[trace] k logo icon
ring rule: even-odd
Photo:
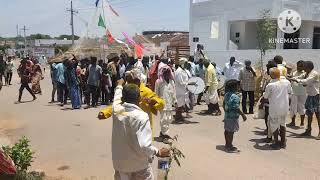
[[[279,15],[278,20],[278,26],[282,32],[283,31],[284,33],[291,34],[296,32],[300,29],[301,25],[302,22],[301,17],[299,13],[293,10],[285,10]]]

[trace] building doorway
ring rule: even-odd
[[[314,28],[313,41],[313,49],[320,49],[320,27],[316,27]]]
[[[290,41],[289,42],[288,44],[287,41],[284,45],[284,49],[299,49],[299,43],[294,43],[294,39],[297,38],[301,37],[300,36],[300,30],[294,33],[290,34],[285,33],[284,36],[285,39]]]

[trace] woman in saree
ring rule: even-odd
[[[32,86],[32,90],[34,94],[39,94],[41,95],[42,93],[40,85],[40,82],[43,78],[41,67],[41,66],[37,60],[36,59],[32,68],[32,81],[31,79]]]
[[[80,81],[77,75],[77,68],[78,64],[77,61],[72,61],[70,59],[67,65],[66,76],[66,81],[68,89],[69,89],[71,102],[73,110],[74,109],[79,109],[81,108],[81,104],[80,85]]]

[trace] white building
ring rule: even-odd
[[[286,10],[291,9],[296,11],[301,15],[302,21],[302,25],[299,31],[293,34],[286,34],[278,28],[276,38],[309,38],[311,43],[297,43],[293,44],[285,43],[277,43],[275,49],[268,51],[265,59],[267,60],[276,55],[283,55],[286,62],[295,62],[299,60],[312,60],[315,64],[317,69],[320,69],[320,0],[190,0],[190,36],[189,41],[191,49],[195,49],[198,43],[203,44],[205,48],[205,53],[220,66],[227,62],[231,56],[235,56],[239,60],[249,59],[256,62],[260,56],[258,48],[257,31],[256,22],[261,16],[261,12],[266,9],[271,10],[272,16],[276,21],[280,13]]]

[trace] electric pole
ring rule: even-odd
[[[77,12],[77,11],[73,9],[73,4],[72,0],[71,1],[71,8],[66,10],[69,11],[70,11],[71,17],[71,21],[70,26],[71,24],[72,38],[72,45],[74,45],[74,14],[79,12]]]
[[[24,32],[24,44],[25,48],[24,53],[26,53],[27,44],[26,35],[26,31],[30,29],[26,29],[26,28],[25,24],[24,26],[21,30],[25,31]]]

